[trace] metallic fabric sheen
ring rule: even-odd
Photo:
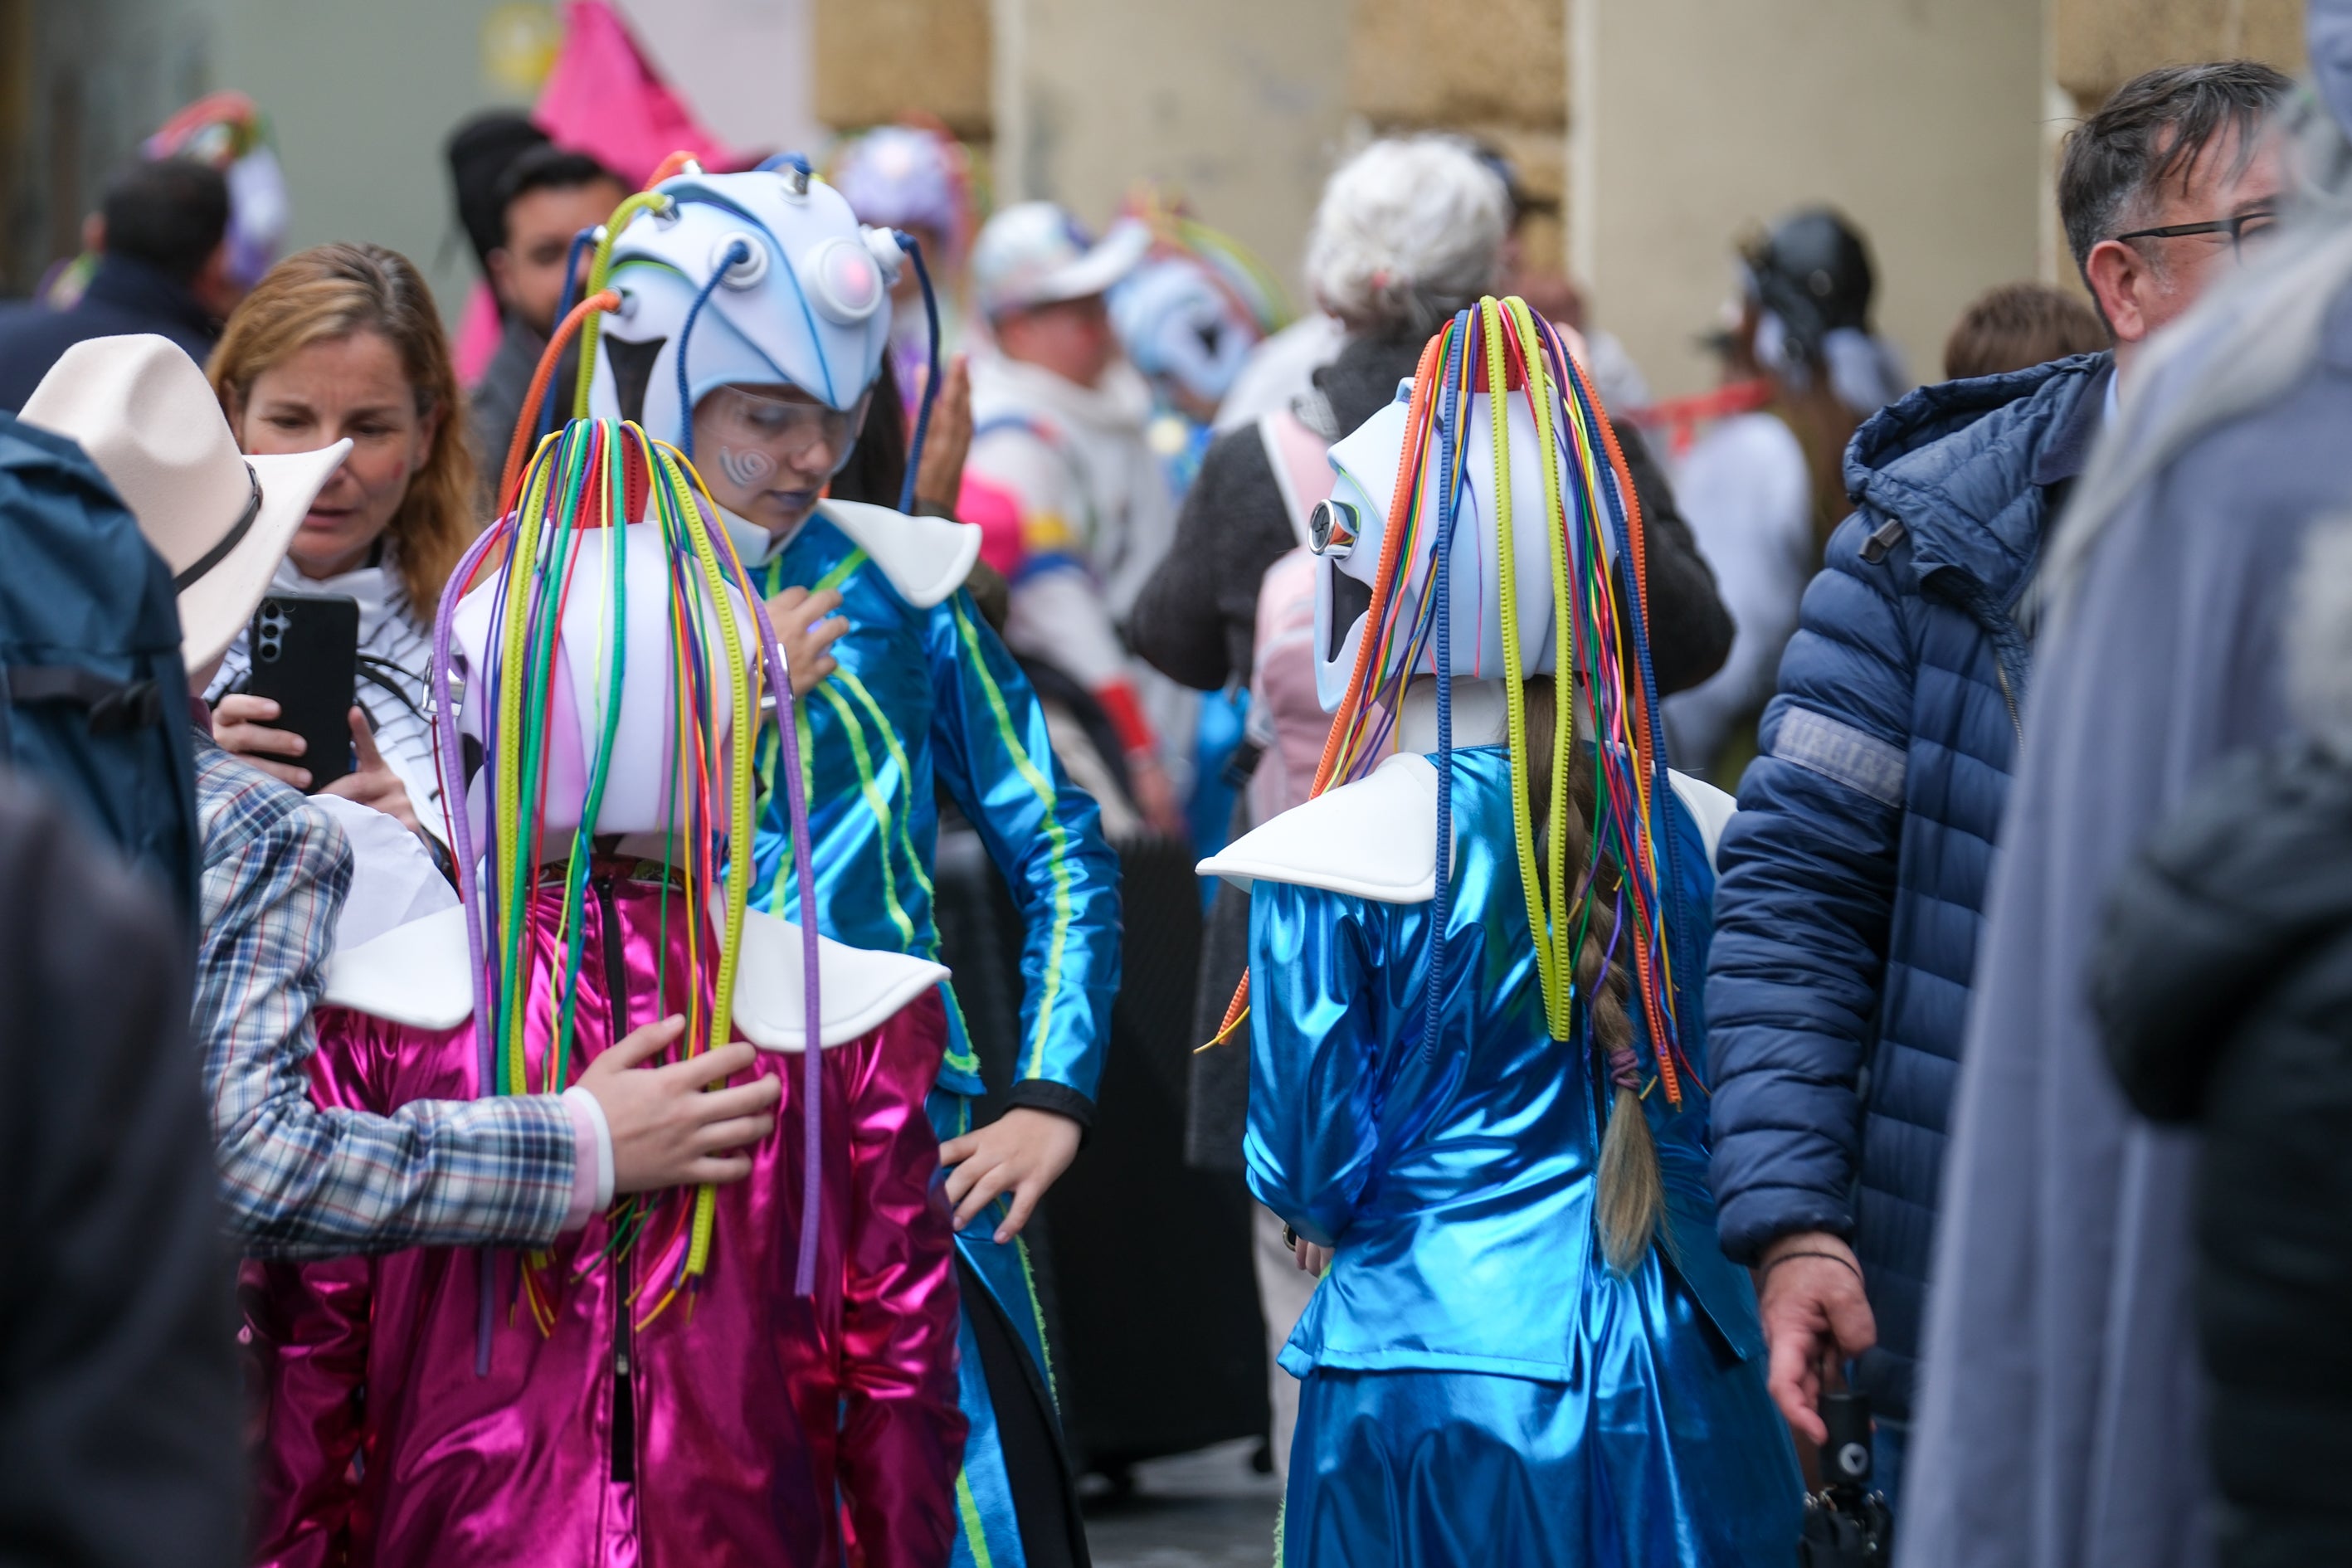
[[[930,874],[936,853],[939,790],[943,788],[977,828],[1024,920],[1023,1039],[1017,1079],[1055,1081],[1090,1098],[1096,1089],[1119,967],[1118,872],[1092,798],[1072,785],[1053,754],[1043,711],[1017,665],[961,590],[929,611],[909,606],[874,563],[818,511],[771,562],[751,568],[759,591],[770,596],[791,585],[839,590],[848,630],[830,648],[839,668],[799,704],[822,933],[856,947],[938,958]],[[772,730],[760,744],[761,819],[755,851],[754,905],[785,919],[798,918],[782,795],[773,787],[781,746]],[[983,1088],[950,997],[950,1038],[941,1087],[978,1095]]]
[[[1010,1102],[1023,1104],[1026,1082],[1050,1110],[1064,1089],[1091,1100],[1099,1080],[1121,961],[1118,870],[1092,798],[1071,784],[1053,752],[1043,711],[1025,677],[963,590],[929,610],[916,609],[820,509],[773,558],[750,568],[760,593],[772,597],[787,586],[839,590],[848,630],[830,648],[839,668],[798,704],[822,932],[853,946],[939,957],[931,885],[941,788],[976,827],[1024,919],[1022,1045]],[[955,1476],[955,1568],[1024,1568],[1025,1561],[987,1384],[975,1365],[962,1368],[961,1406],[971,1422],[967,1470]],[[1031,1263],[1022,1241],[993,1242],[1001,1201],[955,1239],[1006,1314],[1051,1391],[1053,1372]],[[755,848],[754,907],[795,919],[798,904],[782,795],[774,786],[782,746],[772,728],[759,748],[761,819]],[[940,1141],[970,1131],[983,1083],[950,988],[946,986],[948,1045],[928,1111]],[[1024,1478],[1024,1484],[1067,1485],[1055,1478]]]
[[[1765,1393],[1762,1349],[1749,1280],[1717,1250],[1706,1173],[1705,1095],[1689,1090],[1677,1115],[1654,1089],[1644,1101],[1669,1197],[1666,1234],[1629,1278],[1601,1262],[1593,1221],[1600,1071],[1580,1039],[1556,1043],[1548,1033],[1514,850],[1506,752],[1486,746],[1454,753],[1457,845],[1440,1040],[1423,1049],[1433,904],[1391,905],[1260,879],[1252,900],[1253,1082],[1246,1150],[1253,1189],[1303,1236],[1338,1248],[1281,1360],[1304,1384],[1285,1521],[1287,1568],[1344,1563],[1767,1563],[1793,1560],[1802,1491],[1787,1430]],[[1673,970],[1688,1003],[1703,979],[1709,876],[1696,829],[1668,794],[1681,919]],[[1685,1050],[1705,1062],[1697,1007],[1684,1006]]]
[[[874,1568],[937,1568],[949,1552],[965,1422],[955,1403],[958,1306],[948,1220],[924,1100],[938,1068],[945,1024],[939,998],[928,994],[874,1033],[824,1053],[825,1176],[817,1295],[795,1298],[792,1281],[801,1226],[799,1061],[762,1051],[752,1071],[782,1079],[783,1107],[748,1181],[719,1188],[712,1261],[700,1290],[645,1322],[665,1285],[652,1278],[691,1193],[666,1194],[646,1241],[617,1262],[599,1257],[613,1236],[606,1216],[555,1244],[545,1276],[561,1294],[553,1331],[543,1334],[517,1296],[518,1256],[438,1248],[308,1266],[247,1265],[246,1292],[254,1349],[268,1389],[268,1431],[257,1484],[257,1560],[271,1565],[353,1563],[609,1568],[637,1564],[833,1564],[843,1561],[845,1524]],[[573,1061],[582,1066],[629,1028],[686,1005],[684,924],[670,909],[664,954],[661,886],[620,862],[598,862],[587,907]],[[471,1025],[433,1035],[338,1012],[324,1018],[312,1075],[319,1102],[384,1111],[417,1099],[472,1099],[478,1072]],[[478,1279],[493,1267],[499,1304],[488,1376],[476,1375]],[[543,980],[530,1013],[533,1058],[544,1046],[553,1001]],[[562,963],[551,920],[541,930],[541,976]],[[614,1017],[613,975],[625,997]]]

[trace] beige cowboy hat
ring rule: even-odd
[[[70,347],[36,388],[19,414],[23,420],[76,441],[105,475],[136,519],[143,536],[173,573],[186,668],[201,672],[219,658],[245,626],[286,553],[313,499],[351,450],[349,439],[305,454],[243,455],[202,371],[183,349],[159,335],[141,334],[88,339]]]

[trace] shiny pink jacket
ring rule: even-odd
[[[614,1233],[606,1215],[559,1242],[543,1274],[561,1290],[549,1332],[518,1297],[519,1257],[441,1248],[315,1265],[247,1265],[247,1322],[267,1392],[267,1435],[257,1464],[257,1554],[264,1564],[581,1568],[840,1564],[847,1530],[867,1568],[930,1568],[948,1559],[965,1422],[956,1405],[958,1312],[949,1217],[938,1183],[938,1145],[922,1107],[944,1047],[944,1012],[934,989],[870,1034],[824,1052],[825,1164],[817,1294],[793,1295],[801,1203],[800,1058],[762,1052],[753,1070],[783,1079],[784,1105],[746,1181],[719,1189],[712,1257],[699,1292],[644,1322],[663,1287],[649,1280],[693,1194],[664,1194],[642,1244],[616,1262],[601,1258]],[[632,864],[598,862],[588,903],[572,1070],[633,1027],[685,1006],[686,942],[672,904],[666,991],[656,1005],[659,884],[631,879]],[[383,1112],[411,1100],[474,1097],[478,1051],[471,1023],[438,1035],[338,1012],[322,1017],[312,1079],[319,1102]],[[479,1279],[487,1260],[496,1280],[488,1374],[477,1375]],[[547,1037],[553,999],[541,994],[530,1019],[533,1058]]]

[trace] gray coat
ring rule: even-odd
[[[2188,1568],[2210,1562],[2210,1498],[2189,1296],[2189,1134],[2158,1129],[2127,1110],[2101,1054],[2085,978],[2105,894],[2133,853],[2220,757],[2286,731],[2278,632],[2308,525],[2352,500],[2352,224],[2310,238],[2211,300],[2148,360],[2059,530],[2049,571],[2050,607],[1973,989],[1977,999],[1957,1091],[1916,1422],[1906,1469],[1901,1568]]]

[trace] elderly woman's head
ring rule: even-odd
[[[1306,250],[1306,276],[1318,302],[1356,332],[1425,333],[1496,284],[1509,217],[1509,199],[1503,181],[1460,140],[1438,134],[1377,141],[1344,163],[1327,182]]]

